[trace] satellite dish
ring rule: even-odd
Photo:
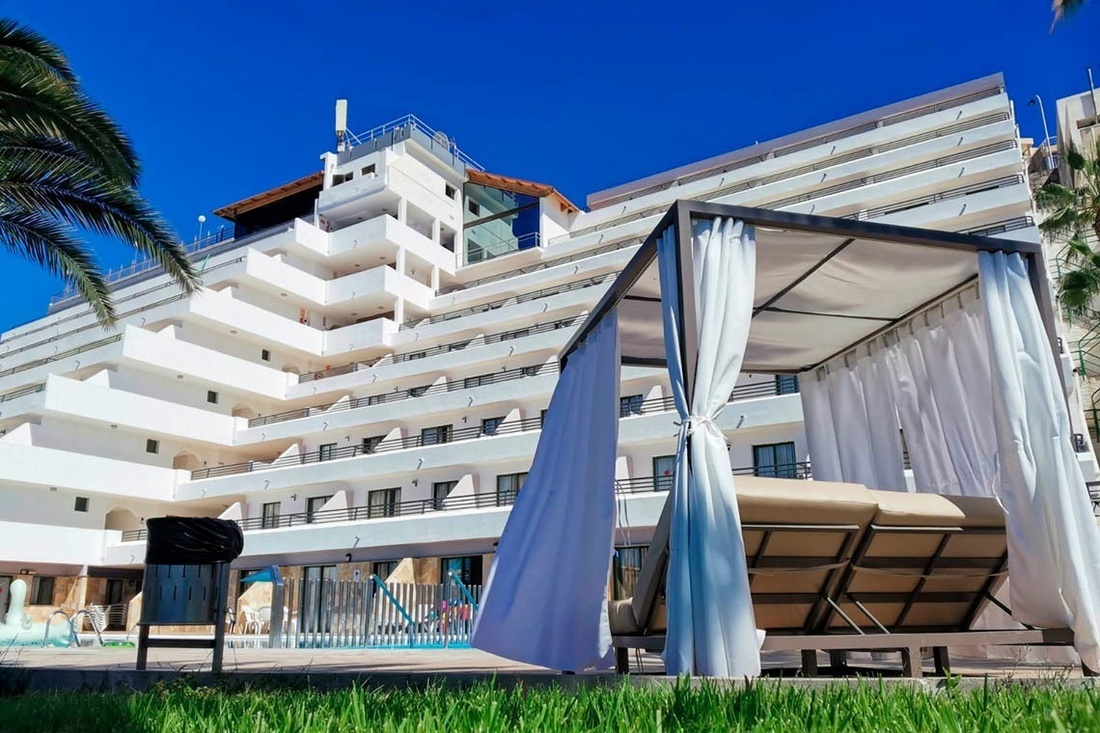
[[[448,137],[445,133],[441,131],[435,132],[433,137],[434,141],[447,148],[451,147],[450,146],[450,141]]]

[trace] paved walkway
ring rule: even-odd
[[[140,689],[184,675],[198,683],[237,688],[251,686],[338,688],[357,683],[390,687],[422,686],[433,683],[456,687],[494,678],[502,686],[555,684],[565,686],[617,683],[619,676],[606,672],[572,676],[504,659],[473,649],[378,649],[344,650],[227,648],[222,676],[209,674],[210,650],[150,649],[147,672],[135,671],[136,649],[87,647],[76,649],[11,648],[0,651],[0,694],[49,689],[94,691]],[[1080,669],[1061,665],[955,658],[952,673],[964,677],[964,686],[982,686],[988,678],[1091,685],[1096,680],[1082,680]],[[852,665],[872,675],[885,672],[887,684],[917,685],[936,690],[944,681],[931,677],[918,681],[896,677],[899,665],[895,654],[876,660],[865,654],[852,658]],[[634,684],[661,684],[668,680],[658,656],[649,654],[631,658]],[[798,654],[765,653],[765,667],[794,669],[797,665]],[[837,679],[786,679],[784,683],[814,686],[839,683]],[[820,664],[827,665],[827,656],[820,655]],[[924,673],[932,674],[930,660]]]

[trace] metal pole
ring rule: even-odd
[[[1033,99],[1038,103],[1042,120],[1045,135],[1044,144],[1046,151],[1048,170],[1054,171],[1053,157],[1050,148],[1050,139],[1049,130],[1045,114],[1045,110],[1040,96],[1037,93]]]

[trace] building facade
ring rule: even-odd
[[[413,116],[383,126],[323,155],[321,171],[217,210],[228,224],[190,247],[202,270],[202,292],[187,298],[146,262],[112,274],[120,324],[106,333],[73,292],[53,297],[46,316],[4,333],[0,348],[0,590],[16,576],[29,579],[36,612],[98,604],[118,609],[112,623],[125,626],[125,607],[139,591],[145,519],[168,514],[218,516],[239,520],[247,538],[238,571],[278,564],[289,575],[309,578],[378,576],[439,583],[452,571],[468,583],[481,583],[514,497],[522,488],[557,377],[557,353],[673,200],[688,198],[1038,241],[1033,202],[1012,105],[998,74],[591,194],[583,210],[547,185],[491,173]],[[615,591],[624,593],[666,496],[677,429],[667,382],[651,370],[623,369],[618,477],[619,520]],[[797,379],[764,374],[743,375],[720,419],[736,472],[810,479]],[[1091,478],[1096,462],[1086,440],[1079,454]]]

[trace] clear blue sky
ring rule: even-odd
[[[106,0],[7,0],[1,13],[34,26],[64,49],[88,90],[130,134],[144,163],[143,192],[186,240],[196,235],[196,217],[222,205],[319,169],[318,155],[332,147],[333,102],[348,97],[350,128],[361,131],[411,111],[447,134],[491,171],[552,183],[582,206],[588,192],[998,71],[1004,72],[1024,135],[1043,138],[1039,115],[1026,101],[1035,93],[1042,95],[1052,127],[1055,99],[1087,88],[1086,66],[1100,79],[1100,0],[1050,34],[1050,0],[923,0],[919,2],[718,2],[707,4],[636,1],[628,3],[573,2],[322,2],[191,0],[185,3]],[[49,297],[62,283],[5,254],[0,303],[0,329],[44,315]],[[107,268],[131,262],[131,250],[97,240],[99,257]]]

